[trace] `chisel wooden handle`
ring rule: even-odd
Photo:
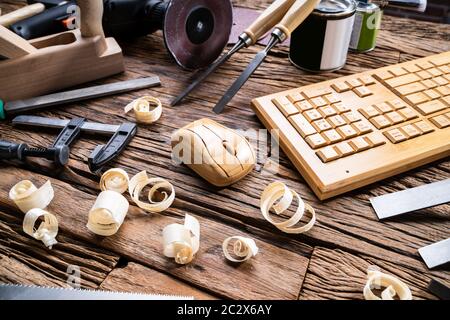
[[[276,0],[244,31],[248,36],[251,40],[250,46],[256,43],[260,37],[267,33],[270,30],[281,20],[296,0]]]
[[[291,33],[307,18],[317,5],[320,0],[296,0],[284,17],[280,23],[275,27],[281,31],[287,36],[285,37],[290,37]]]
[[[80,8],[81,20],[81,26],[80,26],[82,37],[93,37],[98,36],[105,37],[102,25],[103,13],[103,0],[78,0],[77,3]]]
[[[2,16],[0,16],[0,25],[5,26],[3,27],[8,27],[13,24],[40,13],[44,11],[46,9],[45,8],[44,4],[40,3],[34,3],[36,4],[29,5],[14,11],[6,14]]]

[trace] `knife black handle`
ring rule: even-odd
[[[16,23],[10,26],[11,30],[23,38],[28,40],[62,32],[67,31],[67,28],[62,21],[76,14],[70,9],[76,3],[73,1],[68,2],[68,3],[50,8],[41,13]]]

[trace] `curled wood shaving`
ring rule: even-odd
[[[129,204],[126,198],[118,192],[112,191],[102,191],[98,197],[94,205],[90,211],[87,226],[90,231],[98,235],[105,236],[109,236],[113,235],[118,231],[124,220],[129,208]]]
[[[57,244],[56,237],[58,233],[58,221],[54,215],[44,210],[38,208],[34,208],[27,212],[23,221],[23,231],[34,238],[43,242],[45,246],[51,249],[53,245]],[[44,217],[44,221],[41,222],[37,230],[34,228],[36,221],[42,216]]]
[[[125,114],[132,110],[134,110],[136,121],[140,123],[151,124],[159,120],[162,114],[162,104],[160,100],[154,97],[148,96],[144,96],[133,101],[125,107]]]
[[[114,191],[123,194],[128,188],[129,182],[129,178],[127,173],[122,169],[114,168],[116,169],[111,169],[105,172],[102,176],[100,182],[100,189],[103,191]]]
[[[265,219],[283,232],[291,234],[300,234],[309,231],[313,226],[315,224],[316,218],[315,210],[309,205],[304,203],[300,196],[295,191],[290,189],[283,183],[279,182],[276,182],[269,185],[262,194],[260,203],[261,211]],[[296,197],[298,202],[298,207],[295,213],[288,219],[282,222],[275,222],[270,215],[270,210],[273,209],[276,214],[280,215],[288,209],[291,205],[294,197]],[[300,227],[294,227],[302,218],[306,210],[311,216],[310,220],[307,224]]]
[[[150,212],[161,212],[169,208],[172,204],[175,198],[175,191],[172,184],[164,179],[160,178],[148,178],[146,171],[142,171],[132,178],[129,183],[129,192],[133,200],[140,208]],[[149,203],[146,203],[140,200],[139,200],[141,192],[148,185],[152,185],[149,191],[147,196]],[[164,196],[163,200],[159,202],[154,202],[153,198],[156,192],[161,189],[165,189],[171,191],[169,196],[166,191],[160,191]]]
[[[230,261],[235,262],[244,262],[250,259],[257,254],[259,249],[256,245],[255,241],[252,239],[238,236],[234,236],[228,238],[224,241],[222,246],[225,257]],[[233,254],[239,258],[234,258],[229,252],[228,247],[231,241],[234,241],[233,246]]]
[[[368,279],[363,291],[364,296],[366,300],[393,300],[396,295],[402,300],[412,300],[412,294],[408,286],[404,283],[395,277],[387,274],[382,273],[379,271],[374,271],[370,270],[368,273]],[[373,288],[380,289],[383,287],[386,289],[381,292],[381,297],[376,296],[372,291]]]
[[[54,191],[50,181],[48,181],[38,189],[31,181],[27,180],[23,180],[12,187],[9,193],[9,198],[14,201],[20,210],[24,213],[26,213],[32,209],[38,208],[39,209],[43,209],[47,207],[52,200],[54,196]]]
[[[164,256],[171,258],[175,258],[175,263],[184,265],[190,263],[199,249],[200,239],[200,226],[198,220],[186,213],[184,225],[176,224],[172,224],[164,228],[163,233]]]

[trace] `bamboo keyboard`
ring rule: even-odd
[[[251,105],[261,121],[274,134],[278,134],[281,147],[320,199],[326,199],[436,160],[450,156],[450,51],[445,53],[303,87],[254,99]]]

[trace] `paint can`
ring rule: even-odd
[[[353,0],[322,0],[306,20],[292,33],[289,58],[292,64],[301,69],[312,72],[333,71],[342,68],[346,62],[357,3]]]
[[[382,15],[382,11],[377,4],[364,1],[360,1],[357,7],[353,29],[350,44],[350,50],[357,52],[367,52],[373,50],[376,46],[377,38],[381,23]]]

